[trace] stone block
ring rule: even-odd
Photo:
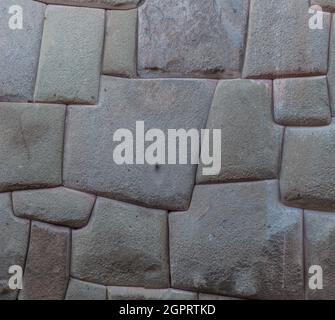
[[[142,0],[35,0],[49,4],[66,5],[84,7],[100,8],[107,9],[131,9],[136,7],[140,4]]]
[[[213,300],[211,301],[220,300],[241,300],[241,299],[229,297],[222,296],[218,295],[214,295],[210,294],[199,293],[199,300]]]
[[[329,92],[331,100],[332,111],[332,115],[335,116],[335,18],[333,14],[331,33],[331,37],[329,47],[330,45],[329,52],[329,63],[328,76]]]
[[[303,299],[304,282],[303,277],[302,210],[286,207],[279,202],[278,186],[277,181],[265,181],[263,182],[239,183],[218,185],[196,186],[194,191],[190,209],[183,213],[173,213],[169,214],[170,237],[171,285],[175,288],[243,298],[272,299]]]
[[[107,288],[104,286],[86,282],[74,279],[71,279],[69,283],[69,284],[66,296],[66,300],[106,300],[107,298]]]

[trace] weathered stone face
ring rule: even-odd
[[[70,279],[66,295],[66,300],[106,300],[107,298],[107,288],[101,285],[80,281],[75,279]]]
[[[218,185],[196,186],[194,191],[190,209],[184,213],[171,213],[169,218],[170,228],[170,250],[172,287],[185,290],[204,291],[210,293],[261,299],[303,299],[302,223],[302,211],[298,209],[288,208],[278,202],[278,186],[276,181],[266,181],[253,183],[241,183]]]
[[[35,0],[49,4],[51,4],[68,5],[97,8],[112,9],[129,9],[134,8],[141,3],[142,0]]]
[[[108,285],[159,288],[165,288],[169,285],[167,213],[163,211],[138,207],[133,205],[102,198],[98,198],[89,225],[81,230],[73,231],[72,246],[71,275],[85,281]]]
[[[139,9],[139,73],[143,76],[168,76],[229,78],[238,77],[241,71],[247,21],[248,8],[249,0],[219,0],[215,1],[193,0],[147,0]]]

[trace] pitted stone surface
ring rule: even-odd
[[[309,27],[309,20],[311,16],[309,13],[309,0],[284,0],[280,1],[274,0],[253,0],[250,5],[249,27],[245,60],[243,73],[243,77],[250,78],[274,78],[279,76],[312,75],[327,74],[329,28],[330,22],[330,14],[326,13],[323,14],[323,29],[314,30]]]
[[[98,198],[89,225],[83,229],[73,231],[72,246],[72,266],[71,275],[82,280],[112,286],[128,286],[158,288],[163,288],[169,286],[167,213],[160,210],[149,209],[103,198]]]
[[[331,120],[331,112],[328,93],[327,77],[309,77],[307,78],[278,79],[274,81],[274,116],[277,123],[288,126],[321,126],[330,124]]]
[[[0,103],[0,166],[2,169],[0,172],[0,191],[15,190],[30,187],[42,187],[55,186],[61,184],[63,139],[65,111],[65,106],[34,104],[6,103]]]
[[[323,274],[323,290],[313,290],[309,289],[309,285],[305,287],[307,291],[306,293],[307,299],[314,300],[331,300],[335,299],[335,279],[334,275],[335,265],[335,254],[334,256],[335,248],[335,214],[333,213],[318,212],[312,211],[305,211],[305,254],[306,258],[305,265],[307,271],[305,280],[308,284],[315,271],[315,269],[311,275],[308,271],[311,266],[321,266]]]
[[[207,128],[212,129],[222,129],[221,158],[221,170],[219,174],[215,176],[203,176],[203,165],[199,166],[197,181],[198,183],[221,182],[247,180],[257,180],[277,178],[278,172],[282,135],[282,129],[274,123],[272,115],[272,91],[271,82],[267,81],[239,80],[226,80],[219,83],[214,97],[207,124]]]
[[[135,77],[137,73],[136,68],[137,52],[136,48],[137,36],[137,10],[117,11],[107,11],[107,23],[105,37],[103,69],[103,74],[117,75],[131,77]]]
[[[135,288],[113,287],[108,287],[108,296],[109,300],[197,300],[197,293],[178,290],[172,289],[155,289]]]
[[[129,9],[134,8],[140,4],[142,0],[35,0],[38,1],[43,2],[49,4],[69,5],[76,6],[91,7],[95,8],[114,9]]]
[[[220,185],[196,186],[194,191],[190,209],[184,213],[171,213],[169,218],[170,226],[170,250],[172,286],[179,289],[200,291],[231,296],[265,299],[303,299],[302,222],[302,211],[282,205],[278,200],[278,186],[276,181],[264,181],[266,182],[239,183]]]
[[[13,207],[15,215],[19,217],[66,226],[73,228],[80,228],[85,226],[88,222],[95,200],[95,196],[72,190],[60,187],[56,188],[39,190],[23,191],[14,192],[12,195],[13,201]]]
[[[2,193],[0,196],[0,300],[15,300],[18,293],[18,291],[9,289],[8,282],[11,275],[8,272],[10,266],[15,265],[24,266],[28,242],[30,225],[29,221],[17,218],[13,215],[10,194],[6,193]]]
[[[23,288],[20,292],[19,297],[20,300],[59,300],[64,298],[65,296],[69,276],[70,248],[70,230],[67,228],[53,226],[37,222],[32,222],[31,233],[28,255],[23,280]]]
[[[86,282],[74,279],[71,279],[69,283],[69,284],[66,296],[66,300],[106,300],[107,298],[107,288],[104,286]]]
[[[143,76],[170,76],[231,78],[240,76],[242,61],[247,23],[249,0],[218,0],[214,1],[194,0],[147,0],[139,9],[139,73]]]
[[[335,168],[333,164],[335,153],[335,124],[333,121],[330,126],[325,127],[307,128],[287,128],[285,135],[284,142],[283,158],[280,183],[282,200],[288,205],[314,210],[331,211],[335,210]]]
[[[44,17],[45,5],[31,0],[1,0],[0,7],[0,71],[0,101],[28,101],[33,99],[33,92],[39,56],[40,46],[42,35]],[[24,16],[22,29],[18,29],[12,30],[9,25],[10,18],[14,16],[15,12],[9,13],[10,8],[15,5],[21,7]],[[14,25],[17,25],[17,21],[13,20]]]
[[[145,128],[157,128],[167,133],[167,129],[181,129],[204,128],[215,87],[216,82],[211,80],[134,80],[120,79],[104,76],[101,83],[100,98],[100,104],[97,108],[77,106],[70,106],[67,121],[67,137],[65,145],[64,174],[64,181],[65,185],[72,188],[96,193],[119,200],[128,201],[155,208],[170,210],[184,210],[188,207],[195,179],[196,165],[187,165],[118,165],[113,159],[113,150],[119,143],[113,141],[112,137],[117,129],[122,128],[133,130],[137,121],[144,121]]]
[[[35,101],[68,103],[73,103],[96,104],[98,97],[100,68],[104,34],[104,21],[105,15],[104,10],[98,9],[81,8],[49,5],[47,8],[44,27],[42,44],[34,97]]]

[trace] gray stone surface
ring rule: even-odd
[[[328,93],[327,77],[309,77],[307,78],[278,79],[274,81],[274,116],[277,123],[287,126],[321,126],[330,124],[331,120],[331,112]]]
[[[167,213],[163,211],[145,208],[103,198],[98,198],[89,225],[83,229],[73,231],[72,246],[72,266],[71,275],[78,279],[101,284],[115,286],[127,286],[160,288],[169,287],[168,244],[168,238]]]
[[[140,4],[142,0],[35,0],[38,1],[43,2],[49,4],[57,4],[88,7],[98,8],[113,9],[129,9],[134,8]]]
[[[252,78],[271,78],[287,76],[304,75],[318,75],[327,73],[329,27],[330,23],[330,14],[324,13],[323,30],[314,30],[309,28],[309,20],[311,16],[309,13],[309,0],[284,0],[280,1],[274,0],[256,0],[251,2],[250,7],[249,27],[246,53],[243,73],[243,77]]]
[[[214,1],[192,0],[147,0],[139,9],[139,73],[143,76],[172,76],[230,78],[238,77],[241,71],[247,21],[249,0],[218,0]]]
[[[10,103],[0,103],[0,166],[2,169],[0,173],[0,192],[25,188],[28,187],[40,187],[53,186],[61,184],[62,159],[65,106]]]
[[[103,73],[106,74],[134,77],[137,75],[137,9],[132,10],[122,11],[111,10],[107,12],[107,23],[106,27],[104,51],[103,69]]]
[[[209,294],[199,293],[199,300],[241,300],[241,299],[229,297],[222,296]]]
[[[98,99],[99,82],[104,33],[104,26],[105,14],[104,10],[98,9],[81,8],[49,5],[47,8],[37,77],[34,97],[35,101],[50,102],[95,104]]]
[[[59,300],[64,299],[67,287],[69,275],[70,251],[70,229],[61,227],[57,227],[38,222],[32,222],[30,242],[23,281],[23,288],[20,292],[19,297],[20,300]]]
[[[18,265],[24,267],[25,260],[28,243],[30,225],[29,221],[16,218],[13,214],[10,194],[6,193],[2,193],[0,196],[0,300],[15,300],[18,292],[9,288],[8,285],[8,281],[11,276],[8,272],[11,265]]]
[[[197,180],[198,183],[206,183],[248,180],[260,180],[277,178],[279,169],[278,170],[281,147],[282,133],[282,128],[274,123],[272,113],[272,91],[271,82],[267,81],[239,80],[226,80],[220,82],[216,90],[207,123],[207,129],[222,129],[221,158],[221,170],[218,175],[208,176],[203,175],[203,166],[199,165]]]
[[[196,166],[192,165],[120,165],[116,164],[113,158],[113,151],[120,142],[113,142],[113,135],[119,128],[125,128],[134,131],[136,121],[144,121],[146,130],[153,128],[162,129],[166,134],[168,129],[179,129],[204,128],[215,87],[216,82],[211,80],[134,80],[120,79],[104,76],[101,83],[100,98],[100,103],[97,108],[77,106],[69,106],[67,126],[67,137],[65,145],[64,174],[64,182],[66,186],[81,190],[93,192],[100,195],[124,201],[128,201],[155,208],[171,210],[184,210],[188,207],[195,179]]]
[[[108,287],[108,299],[111,300],[197,300],[197,293],[193,292],[189,292],[180,290],[170,289],[153,289],[121,287]]]
[[[335,116],[335,19],[333,14],[331,31],[331,35],[329,53],[329,62],[328,77],[329,91],[331,100],[332,110],[332,115]]]
[[[106,300],[107,298],[107,288],[104,286],[86,282],[74,279],[69,280],[69,284],[66,295],[66,300]]]
[[[61,187],[57,188],[26,191],[20,191],[12,193],[14,214],[19,217],[66,226],[73,228],[80,228],[85,226],[88,222],[95,200],[95,196],[72,190]]]
[[[333,121],[330,126],[325,127],[307,128],[287,128],[285,133],[284,144],[283,157],[280,182],[282,201],[288,205],[314,210],[329,211],[335,210],[335,168],[333,164],[335,155],[335,124]]]
[[[286,207],[279,202],[278,186],[276,181],[264,181],[266,182],[240,183],[218,185],[196,186],[194,191],[190,209],[184,213],[171,213],[169,218],[170,226],[170,250],[172,287],[185,290],[205,291],[209,293],[248,298],[269,299],[303,299],[303,273],[302,210]]]
[[[306,259],[305,263],[306,271],[306,298],[312,300],[335,300],[335,277],[334,273],[335,267],[335,213],[330,213],[309,211],[305,211],[305,255]],[[309,268],[316,265],[322,267],[323,273],[323,289],[319,290],[313,290],[309,289],[309,280],[313,274],[309,274]]]
[[[311,5],[317,5],[321,6],[323,10],[335,11],[335,0],[311,0]]]
[[[0,7],[0,71],[0,101],[25,101],[32,100],[39,56],[40,46],[42,36],[44,12],[46,5],[29,0],[1,0]],[[10,7],[15,5],[21,6],[23,13],[23,28],[12,30],[9,26],[9,19],[16,15],[9,13]]]

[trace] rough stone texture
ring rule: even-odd
[[[331,35],[329,53],[329,62],[328,77],[329,91],[331,100],[332,110],[332,115],[335,116],[335,19],[333,14],[331,31]]]
[[[83,229],[73,231],[72,248],[72,266],[71,275],[82,280],[107,285],[161,288],[169,286],[168,248],[167,212],[139,207],[129,204],[98,197],[89,225]]]
[[[331,113],[329,101],[327,81],[326,77],[313,77],[309,78],[302,78],[280,79],[274,81],[274,116],[277,123],[288,126],[319,126],[331,124]]]
[[[335,217],[334,213],[329,213],[309,211],[305,211],[305,253],[306,259],[305,263],[306,271],[306,298],[312,300],[320,300],[322,299],[331,300],[335,299],[335,279],[334,275],[335,265],[334,247],[335,233]],[[308,273],[309,268],[314,265],[322,266],[323,272],[323,290],[310,290],[308,284],[309,280],[312,275]]]
[[[80,6],[97,8],[114,9],[129,9],[134,8],[140,4],[142,0],[35,0],[38,1],[43,2],[49,4],[69,5],[76,6]]]
[[[282,199],[287,205],[305,208],[313,210],[330,211],[335,210],[335,168],[333,164],[335,155],[335,123],[333,122],[330,126],[313,128],[286,128],[280,184]]]
[[[47,7],[39,65],[36,83],[34,99],[38,101],[69,103],[76,103],[95,104],[98,98],[100,69],[104,34],[104,10],[95,9],[56,6],[51,5]]]
[[[70,251],[70,230],[62,227],[56,227],[38,222],[32,222],[30,242],[26,265],[23,280],[23,288],[19,295],[19,300],[55,300],[64,299],[68,282],[69,273]]]
[[[69,283],[68,289],[66,295],[66,300],[106,300],[107,298],[107,288],[104,286],[99,285],[91,283],[80,281],[75,279],[71,279]]]
[[[241,300],[241,299],[229,297],[221,296],[217,295],[207,294],[199,293],[199,300]]]
[[[222,129],[221,160],[221,170],[219,174],[215,176],[203,176],[203,166],[199,165],[197,183],[221,182],[247,180],[257,180],[277,178],[281,146],[282,133],[282,129],[273,122],[272,111],[271,82],[267,81],[239,80],[227,80],[219,83],[215,95],[207,123],[207,129]]]
[[[117,75],[131,77],[135,77],[137,73],[136,68],[137,52],[136,48],[137,28],[137,10],[117,11],[107,11],[107,24],[106,28],[104,52],[103,69],[103,73],[106,74]]]
[[[218,0],[214,1],[194,0],[147,0],[139,9],[139,73],[143,76],[170,76],[231,78],[240,76],[245,39],[249,2],[248,0]]]
[[[196,186],[190,208],[186,213],[170,213],[170,250],[172,287],[187,290],[204,291],[209,293],[240,297],[266,299],[299,299],[303,297],[303,284],[302,211],[284,206],[278,202],[278,186],[276,181],[267,181],[251,183],[239,183],[222,185]]]
[[[178,290],[172,289],[156,289],[134,288],[112,287],[108,287],[108,299],[111,300],[197,300],[197,293]]]
[[[335,0],[311,0],[311,5],[317,5],[321,6],[323,10],[335,11]]]
[[[134,129],[136,121],[144,121],[146,129],[158,128],[167,133],[167,129],[179,129],[204,128],[215,87],[215,81],[207,80],[134,80],[120,79],[109,77],[102,77],[100,96],[100,104],[97,108],[77,106],[70,106],[68,114],[64,166],[64,182],[66,186],[81,190],[94,192],[104,196],[161,209],[174,210],[185,210],[188,206],[193,188],[196,169],[195,165],[118,165],[114,162],[112,151],[120,142],[113,142],[112,136],[118,128]]]
[[[36,75],[42,34],[45,5],[29,0],[1,0],[0,7],[0,71],[0,101],[27,101],[33,99],[34,84]],[[10,6],[20,5],[24,14],[23,28],[14,30],[10,29],[9,24],[9,20],[14,14],[9,13]]]
[[[0,103],[0,166],[2,169],[0,172],[0,192],[29,187],[38,187],[53,186],[61,184],[62,159],[65,106],[29,104],[7,103]]]
[[[0,196],[0,300],[15,300],[18,292],[11,290],[8,286],[8,281],[11,275],[8,272],[10,266],[15,265],[24,266],[28,242],[30,225],[29,221],[16,218],[13,214],[10,194],[6,193],[2,193]]]
[[[72,190],[60,187],[51,189],[24,191],[14,192],[12,196],[13,198],[13,204],[14,214],[19,217],[47,222],[54,224],[67,226],[74,228],[80,228],[85,226],[88,222],[95,200],[95,196]]]
[[[250,5],[249,29],[248,34],[246,54],[243,73],[243,77],[252,78],[270,78],[300,75],[313,75],[326,74],[327,70],[328,42],[329,35],[330,15],[324,12],[323,30],[314,30],[309,28],[309,20],[311,16],[308,11],[309,7],[309,0],[253,0]]]

